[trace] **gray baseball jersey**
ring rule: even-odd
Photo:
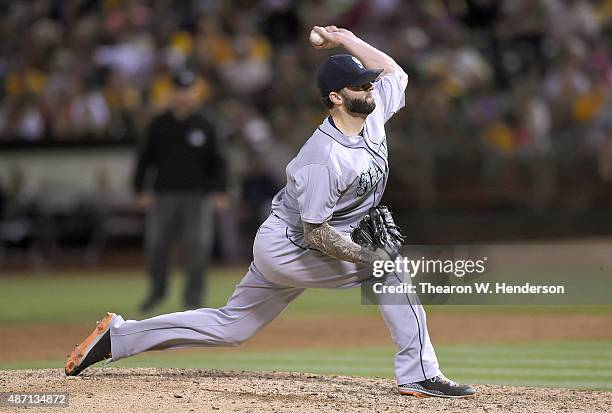
[[[404,89],[396,76],[387,75],[375,82],[373,94],[377,107],[366,119],[362,135],[346,136],[332,124],[333,120],[329,117],[321,124],[286,168],[287,184],[275,197],[272,202],[272,212],[287,224],[292,231],[302,232],[302,221],[317,223],[328,221],[330,225],[345,233],[366,214],[370,207],[377,205],[384,192],[388,176],[388,158],[387,141],[384,126],[385,122],[405,104]]]
[[[287,185],[274,198],[270,216],[259,229],[254,242],[252,264],[226,305],[219,309],[206,308],[163,315],[142,321],[126,320],[118,316],[111,327],[112,360],[116,360],[150,350],[205,346],[226,346],[237,345],[252,336],[272,320],[308,287],[323,288],[345,288],[358,286],[363,280],[372,276],[371,269],[365,266],[338,260],[309,247],[304,241],[302,222],[321,223],[327,221],[346,236],[371,206],[377,205],[384,191],[388,179],[387,141],[383,124],[404,105],[404,89],[399,79],[393,75],[386,75],[375,82],[373,94],[377,108],[367,117],[362,135],[345,136],[326,118],[287,167]],[[416,296],[407,296],[407,305],[379,305],[382,315],[398,348],[395,358],[395,371],[398,384],[420,381],[440,374],[437,359],[427,331],[425,313]],[[400,273],[395,277],[385,277],[384,282],[390,286],[410,281],[410,277]]]

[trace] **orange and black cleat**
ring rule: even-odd
[[[65,374],[68,376],[75,376],[79,374],[86,368],[96,363],[112,357],[111,351],[110,327],[117,314],[112,313],[108,313],[105,317],[97,323],[97,325],[93,332],[82,342],[78,344],[69,356],[65,364]]]

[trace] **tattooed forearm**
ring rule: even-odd
[[[304,234],[306,242],[313,247],[328,255],[336,258],[342,260],[355,263],[371,263],[376,260],[388,259],[388,255],[383,250],[374,251],[363,247],[342,236],[341,234],[326,222],[322,224],[312,224],[304,222]]]

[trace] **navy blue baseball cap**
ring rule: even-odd
[[[317,70],[317,84],[322,96],[326,96],[333,91],[338,91],[347,86],[360,86],[376,80],[383,71],[383,69],[366,69],[360,61],[352,55],[346,54],[332,55],[322,63]]]

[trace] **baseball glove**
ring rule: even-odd
[[[399,255],[401,246],[405,239],[401,233],[401,229],[395,224],[391,213],[386,206],[379,205],[375,207],[370,208],[367,215],[362,218],[357,226],[351,231],[351,239],[356,243],[364,247],[371,248],[374,250],[381,248],[394,260]]]

